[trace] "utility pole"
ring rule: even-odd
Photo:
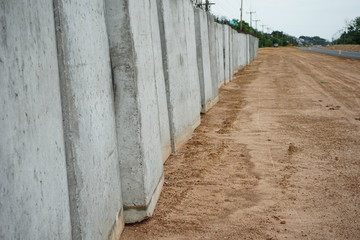
[[[262,20],[252,20],[256,23],[255,24],[256,27],[255,27],[257,31],[257,23]]]
[[[243,15],[243,0],[241,0],[240,16],[240,31],[244,30],[243,29],[242,23]]]
[[[263,24],[261,25],[262,29],[263,34],[264,32],[264,27],[268,25]]]
[[[246,13],[250,14],[250,27],[252,27],[252,14],[257,13],[255,11],[251,11]]]
[[[205,11],[208,12],[209,10],[209,0],[206,0],[205,5]]]
[[[199,1],[197,0],[196,1],[196,6],[199,8],[203,9],[208,12],[210,11],[210,7],[211,5],[215,5],[215,3],[210,3],[209,0],[205,0],[205,3],[201,3],[204,1],[200,0],[200,4],[199,2],[198,4]]]

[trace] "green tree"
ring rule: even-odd
[[[360,44],[360,17],[356,17],[355,19],[351,21],[347,24],[346,29],[341,35],[340,38],[333,41],[333,44]]]
[[[238,19],[229,20],[222,18],[215,18],[215,21],[219,23],[226,24],[227,24],[237,31],[253,35],[259,39],[259,47],[273,47],[275,43],[279,44],[279,46],[289,46],[290,44],[293,46],[298,46],[297,39],[294,37],[286,34],[281,31],[275,31],[270,34],[261,32],[251,27],[250,26],[248,22],[244,21],[242,23],[242,31],[240,31],[240,23]]]

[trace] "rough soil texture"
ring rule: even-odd
[[[360,45],[335,45],[331,46],[323,47],[324,49],[333,50],[337,50],[353,52],[360,52]]]
[[[226,85],[220,90],[220,102],[202,117],[202,124],[196,130],[192,137],[179,152],[169,158],[165,165],[165,185],[154,216],[141,224],[127,225],[120,239],[257,239],[271,240],[280,239],[360,239],[360,60],[347,59],[288,48],[260,49],[259,57],[251,64],[237,73],[233,82]]]

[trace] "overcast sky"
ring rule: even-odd
[[[258,23],[258,29],[262,31],[261,24],[265,24],[273,30],[279,30],[296,37],[301,35],[310,36],[318,36],[330,40],[334,37],[340,37],[336,33],[345,27],[345,20],[349,21],[360,15],[360,0],[243,0],[244,7],[243,18],[246,22],[250,22],[250,15],[245,12],[256,11],[256,14],[253,15],[253,19],[261,19]],[[240,19],[240,6],[241,0],[209,0],[215,4],[211,9],[212,13],[219,17],[224,16],[230,19]],[[255,27],[255,22],[252,26]]]

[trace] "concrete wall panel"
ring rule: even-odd
[[[239,62],[238,67],[243,67],[247,65],[249,61],[249,52],[248,45],[249,47],[248,36],[250,35],[244,34],[238,34],[239,40],[239,44],[240,48],[238,56],[239,58]]]
[[[238,38],[238,34],[234,31],[236,30],[232,30],[233,34],[232,35],[233,48],[232,55],[232,67],[234,71],[232,72],[234,73],[236,72],[238,64],[237,63],[238,58],[237,57],[239,46]]]
[[[70,204],[73,239],[106,239],[110,236],[115,239],[121,230],[123,224],[120,173],[116,135],[112,84],[109,51],[105,22],[103,1],[99,0],[89,1],[84,0],[72,1],[54,0],[55,8],[60,77],[64,122],[68,180],[70,197]]]
[[[200,123],[200,117],[201,105],[199,79],[197,61],[197,56],[195,30],[194,10],[190,1],[158,0],[160,16],[160,28],[161,28],[164,69],[168,98],[169,117],[171,130],[173,151],[183,144],[191,135],[193,131]]]
[[[229,36],[229,50],[228,54],[229,62],[229,77],[230,75],[229,81],[231,81],[233,73],[234,73],[233,64],[232,53],[233,55],[233,30],[229,27],[228,26]]]
[[[246,45],[245,49],[246,53],[246,61],[245,65],[249,64],[251,60],[251,48],[250,39],[250,35],[246,35]]]
[[[218,85],[219,87],[223,85],[224,83],[225,78],[224,69],[224,37],[223,24],[219,24],[217,23],[215,24],[216,34],[216,39],[217,47],[216,45],[217,57],[217,61],[218,81]]]
[[[199,72],[200,91],[201,95],[201,112],[205,113],[218,101],[218,97],[213,95],[213,86],[211,72],[210,50],[209,39],[208,21],[207,18],[208,16],[206,12],[200,9],[195,9],[196,42],[197,46],[197,60]]]
[[[230,28],[228,25],[224,25],[224,71],[225,83],[228,83],[230,80],[232,76],[231,70],[230,67]]]
[[[217,49],[216,32],[216,24],[212,15],[208,15],[208,26],[209,38],[210,58],[211,74],[212,82],[212,86],[213,96],[218,96],[218,77],[219,79],[218,64],[217,58],[218,52],[215,50]]]
[[[58,71],[56,52],[56,44],[52,3],[48,1],[0,1],[0,136],[0,239],[71,239],[71,231],[65,156]]]
[[[152,215],[157,200],[159,196],[163,178],[163,167],[162,146],[166,148],[164,159],[170,154],[170,141],[169,126],[162,59],[158,21],[157,9],[155,0],[149,1],[143,0],[135,2],[130,2],[123,0],[106,0],[107,23],[110,42],[112,65],[116,92],[115,105],[120,158],[123,195],[125,214],[125,221],[129,223],[140,221]]]

